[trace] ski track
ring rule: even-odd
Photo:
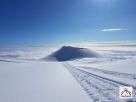
[[[136,102],[136,90],[134,87],[133,90],[133,100],[123,100],[119,99],[119,87],[122,86],[127,86],[122,83],[118,82],[105,78],[102,77],[89,72],[83,70],[73,66],[68,63],[63,63],[63,64],[69,71],[72,75],[79,83],[81,85],[88,95],[90,100],[90,102]],[[125,75],[127,74],[122,74]],[[96,70],[98,70],[97,68]],[[116,72],[115,74],[117,74]],[[114,75],[114,72],[113,73]]]

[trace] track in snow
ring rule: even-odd
[[[133,100],[120,100],[119,97],[119,87],[122,86],[127,86],[123,84],[106,78],[104,78],[95,74],[85,71],[81,69],[79,69],[67,63],[64,63],[64,65],[70,72],[73,76],[79,83],[84,89],[87,93],[89,97],[91,102],[136,102],[136,90],[134,87],[133,92]]]
[[[136,80],[136,74],[131,74],[118,72],[105,70],[104,69],[100,69],[91,67],[83,67],[81,68],[85,68],[85,69],[93,71],[98,72],[105,74],[111,75],[119,77],[127,78],[131,79]],[[80,67],[80,66],[79,65],[79,67]]]

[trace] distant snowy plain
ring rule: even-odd
[[[91,43],[86,43],[78,44],[80,43],[70,44],[64,44],[67,45],[71,45],[71,46],[87,48],[101,54],[102,58],[88,58],[78,59],[70,61],[59,62],[51,61],[44,61],[38,60],[50,54],[58,49],[63,45],[35,47],[5,48],[0,48],[0,102],[136,102],[136,41],[123,41],[121,42],[105,42],[97,43],[99,42]],[[133,99],[125,100],[119,99],[119,86],[133,86]]]

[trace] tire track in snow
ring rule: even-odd
[[[121,100],[117,97],[119,97],[119,87],[122,86],[127,86],[122,83],[107,79],[102,77],[88,72],[77,68],[72,66],[67,63],[64,63],[64,65],[70,72],[76,80],[77,80],[87,93],[90,98],[90,101],[93,102],[136,102],[136,98],[133,98],[133,100]],[[136,97],[136,90],[134,87],[133,96],[134,97]]]
[[[88,70],[99,72],[105,74],[107,74],[120,77],[127,78],[131,79],[136,80],[136,74],[131,74],[118,72],[105,70],[103,69],[96,68],[90,67],[82,67],[78,66],[81,68],[84,68]]]

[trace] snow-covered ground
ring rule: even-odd
[[[45,61],[37,60],[45,57],[45,56],[50,54],[62,46],[48,47],[44,47],[46,48],[40,47],[25,48],[11,49],[0,49],[0,102],[136,102],[136,42],[124,41],[126,42],[110,42],[94,43],[70,44],[75,47],[80,47],[87,48],[100,54],[103,57],[93,58],[85,58],[68,61],[61,62],[49,61]],[[119,86],[129,86],[133,87],[133,99],[129,100],[124,100],[119,98]]]
[[[119,97],[119,87],[122,86],[129,86],[133,87],[133,98],[132,102],[135,102],[136,100],[136,62],[135,64],[136,59],[130,60],[130,59],[127,61],[120,61],[108,63],[106,61],[105,63],[103,62],[99,65],[98,63],[94,65],[91,66],[90,64],[88,65],[82,63],[82,66],[80,61],[78,66],[77,62],[74,62],[76,63],[70,62],[64,63],[64,64],[72,74],[78,81],[88,94],[89,97],[90,95],[91,102],[96,102],[94,101],[101,102],[125,102],[128,100],[120,100]]]
[[[76,81],[62,65],[61,63],[55,62],[34,62],[27,61],[23,62],[0,62],[0,102],[89,102],[87,98],[87,96],[81,87]]]

